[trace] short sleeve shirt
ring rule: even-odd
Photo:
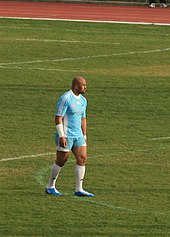
[[[60,98],[57,105],[56,111],[56,115],[59,116],[63,116],[63,122],[64,132],[66,137],[75,138],[81,137],[83,135],[81,125],[81,120],[86,117],[86,112],[87,102],[86,98],[81,95],[77,96],[71,90],[66,92],[60,97]]]

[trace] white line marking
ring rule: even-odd
[[[96,23],[103,23],[120,24],[129,24],[146,25],[151,25],[166,26],[170,26],[170,23],[166,23],[150,22],[131,22],[115,21],[109,21],[93,20],[85,20],[69,19],[63,19],[47,18],[37,18],[21,17],[3,17],[1,16],[0,18],[5,19],[15,19],[28,20],[32,19],[30,20],[41,20],[45,21],[43,20],[52,21],[60,21],[75,22],[79,22]]]
[[[72,69],[74,70],[65,69],[51,68],[39,68],[41,67],[37,68],[25,68],[18,66],[14,66],[10,67],[2,66],[0,64],[0,69],[11,69],[9,70],[13,69],[24,70],[22,69],[26,70],[24,69],[29,70],[33,70],[48,71],[54,71],[69,72],[85,72],[84,70],[80,70]]]
[[[170,139],[170,137],[157,137],[159,138],[155,138],[147,139],[150,141],[163,140],[165,140]]]
[[[79,197],[73,197],[79,200],[80,201],[85,201],[93,204],[107,207],[112,209],[116,209],[121,211],[132,212],[141,213],[139,214],[144,213],[152,213],[150,212],[161,215],[165,215],[164,213],[150,210],[144,211],[146,210],[142,211],[144,210],[138,210],[136,209],[123,207],[114,205],[109,203],[103,202],[98,201],[98,202],[93,200]]]
[[[159,52],[170,51],[170,48],[164,48],[160,49],[150,50],[139,51],[135,51],[124,53],[117,53],[105,55],[106,54],[100,55],[83,56],[81,57],[64,58],[49,60],[50,59],[40,60],[29,61],[21,62],[14,62],[0,63],[0,66],[10,65],[14,65],[29,64],[41,63],[48,62],[59,62],[66,61],[81,60],[93,58],[102,58],[106,57],[121,56],[127,55],[142,54],[156,53]]]
[[[14,40],[19,41],[28,41],[35,42],[33,41],[38,42],[47,42],[47,43],[51,42],[66,43],[81,43],[85,44],[83,43],[92,44],[98,44],[113,45],[120,45],[120,43],[116,42],[102,42],[88,41],[72,40],[57,40],[47,39],[43,39],[27,38],[13,38],[9,40],[14,41]]]
[[[32,158],[46,156],[54,155],[56,153],[49,152],[47,153],[38,154],[30,155],[25,155],[17,157],[4,158],[0,159],[0,161],[7,161],[16,160],[28,158]]]
[[[140,212],[134,209],[127,208],[113,205],[109,203],[103,202],[97,202],[93,200],[89,199],[87,199],[79,197],[74,197],[74,198],[79,200],[80,201],[84,201],[97,205],[104,206],[109,208],[116,209],[123,211],[134,212]]]
[[[0,158],[0,162],[3,161],[20,160],[18,159],[32,158],[44,156],[47,156],[57,154],[53,152],[46,152],[48,153],[43,153],[31,155],[26,155],[15,157],[4,158]],[[143,152],[147,152],[151,150],[152,149],[140,149],[138,150],[130,150],[120,151],[113,153],[107,154],[103,154],[90,156],[87,158],[92,158],[101,157],[110,156],[126,153],[130,153]]]

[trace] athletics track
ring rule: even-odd
[[[22,2],[0,1],[0,18],[6,17],[15,18],[29,18],[57,20],[67,20],[94,21],[115,23],[123,23],[146,24],[153,24],[170,25],[170,8],[163,8],[157,7],[152,9],[147,6],[120,6],[110,5],[88,4],[80,4],[78,3],[74,4],[68,3],[46,2]]]

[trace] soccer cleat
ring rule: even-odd
[[[161,3],[160,6],[162,8],[167,8],[167,5],[165,3]]]
[[[152,3],[148,6],[151,8],[155,8],[155,3]]]
[[[88,197],[93,197],[94,195],[94,194],[87,192],[83,190],[83,191],[74,192],[76,193],[74,194],[75,196]]]
[[[46,194],[56,195],[61,196],[62,194],[54,188],[46,188],[45,190]]]

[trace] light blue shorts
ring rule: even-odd
[[[56,135],[56,150],[58,151],[69,152],[75,147],[86,146],[86,142],[84,138],[84,136],[83,136],[76,138],[66,138],[67,142],[67,146],[64,148],[59,145],[59,137],[57,133]]]

